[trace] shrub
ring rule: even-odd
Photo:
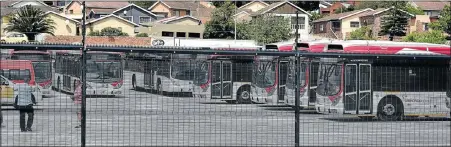
[[[427,32],[414,32],[409,34],[403,38],[403,41],[410,42],[416,42],[429,43],[440,44],[444,44],[446,41],[446,37],[447,36],[443,35],[442,31],[433,30],[435,31]]]
[[[362,27],[358,29],[351,32],[349,36],[346,38],[349,40],[375,40],[372,36],[372,34],[370,32],[370,28],[366,27]]]
[[[148,37],[148,34],[146,33],[140,33],[135,36],[137,37]]]

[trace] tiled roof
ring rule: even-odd
[[[87,3],[86,1],[86,7],[93,8],[121,8],[126,6],[129,5],[129,2],[123,1],[118,1],[102,2],[92,2],[88,1]]]
[[[176,9],[182,9],[191,10],[195,10],[200,7],[205,7],[198,2],[190,1],[161,1],[163,2],[171,8]]]
[[[259,10],[260,11],[254,12],[257,14],[262,14],[262,13],[273,9],[280,5],[281,4],[286,2],[284,1],[280,1],[282,2],[277,2],[270,5],[266,7]]]
[[[162,23],[168,23],[172,21],[179,20],[185,18],[190,18],[195,20],[200,21],[199,19],[191,16],[186,15],[184,16],[178,17],[176,16],[163,19],[157,21],[157,22]]]
[[[436,2],[438,1],[432,2],[418,1],[414,1],[416,2],[412,2],[416,5],[423,10],[443,10],[443,9],[445,5],[449,5],[449,2]]]
[[[373,15],[377,13],[381,12],[387,9],[388,8],[379,8],[373,11],[370,11],[364,12],[360,15],[362,16],[366,16]]]
[[[345,17],[352,16],[353,14],[357,14],[362,13],[369,11],[374,11],[374,10],[367,8],[368,9],[363,9],[351,11],[337,14],[333,14],[329,16],[324,17],[320,19],[313,21],[314,22],[320,22],[324,21],[335,20]]]
[[[114,9],[90,9],[96,14],[110,14],[114,11],[116,10]]]

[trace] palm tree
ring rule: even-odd
[[[54,22],[52,19],[48,18],[42,10],[37,8],[30,5],[25,5],[27,6],[22,7],[18,10],[17,10],[15,14],[12,14],[12,18],[10,19],[10,23],[5,29],[6,32],[19,32],[25,34],[28,38],[30,40],[35,40],[35,35],[42,33],[47,33],[53,35],[54,29],[55,29]]]

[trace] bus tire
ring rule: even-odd
[[[237,103],[242,104],[247,104],[251,103],[250,93],[251,91],[250,92],[250,87],[249,85],[245,85],[245,86],[240,87],[237,93]]]
[[[136,90],[136,76],[134,73],[132,76],[132,89],[135,90]]]
[[[404,112],[403,113],[404,110],[402,102],[399,98],[394,96],[389,96],[391,97],[386,97],[382,99],[379,103],[377,107],[377,116],[380,120],[385,121],[394,121],[401,120]]]

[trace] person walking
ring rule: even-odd
[[[36,103],[35,97],[32,92],[32,88],[29,84],[29,79],[25,78],[23,83],[19,83],[14,86],[14,91],[18,92],[17,97],[16,95],[15,100],[14,107],[20,111],[20,128],[22,132],[31,131],[33,130],[31,128],[33,124],[34,115],[34,111],[33,104],[37,104]],[[26,114],[27,112],[28,116],[27,126],[25,127],[26,122],[25,121],[25,112]]]
[[[82,103],[82,85],[80,81],[78,80],[77,79],[76,85],[77,85],[75,90],[74,93],[73,100],[75,105],[77,109],[77,116],[79,124],[76,126],[74,127],[76,128],[80,128],[81,126],[81,108],[80,104]]]

